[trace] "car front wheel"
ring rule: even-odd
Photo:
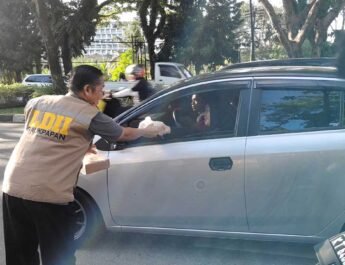
[[[95,243],[100,236],[104,230],[104,223],[99,210],[94,202],[91,197],[81,190],[77,189],[74,194],[75,200],[72,205],[73,212],[74,218],[74,223],[73,227],[74,231],[74,241],[78,247],[81,246],[87,246]]]

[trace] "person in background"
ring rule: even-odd
[[[145,67],[141,64],[132,64],[134,65],[130,65],[126,68],[125,73],[126,77],[129,82],[133,82],[133,86],[130,88],[124,89],[118,92],[114,93],[113,92],[113,96],[118,97],[132,97],[133,99],[134,105],[136,105],[140,102],[144,100],[154,94],[155,92],[151,85],[150,84],[145,78]]]
[[[97,109],[97,103],[103,96],[104,81],[102,72],[97,68],[86,65],[80,65],[74,69],[70,82],[69,93],[65,95],[48,95],[32,99],[27,104],[25,108],[25,115],[26,121],[23,133],[10,158],[5,170],[2,187],[3,195],[3,219],[6,261],[6,265],[40,265],[39,252],[42,265],[75,265],[75,247],[73,243],[74,231],[73,211],[71,205],[74,199],[73,191],[77,181],[83,158],[90,148],[93,136],[98,135],[110,142],[135,140],[140,137],[155,137],[161,132],[155,127],[150,127],[143,129],[122,127]]]
[[[144,65],[140,64],[136,64],[138,65],[131,65],[127,67],[125,72],[127,77],[129,75],[128,79],[130,78],[134,78],[134,80],[138,81],[136,85],[132,88],[132,91],[135,91],[139,93],[139,100],[142,101],[144,100],[153,94],[154,94],[154,91],[152,87],[149,82],[145,79],[145,69]]]

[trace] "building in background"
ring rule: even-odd
[[[117,57],[121,53],[128,49],[128,46],[121,42],[124,38],[124,27],[118,27],[115,23],[111,23],[105,27],[101,27],[97,29],[96,34],[93,41],[90,46],[85,47],[85,51],[84,56],[91,57],[95,56],[110,57]]]

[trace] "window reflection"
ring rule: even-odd
[[[260,132],[293,132],[306,130],[321,129],[319,128],[329,129],[340,126],[340,107],[341,91],[311,90],[263,90],[262,92],[260,116]]]

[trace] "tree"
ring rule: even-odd
[[[345,5],[345,0],[312,0],[307,3],[307,0],[283,0],[284,20],[285,26],[279,18],[272,5],[268,0],[259,0],[265,9],[270,18],[272,25],[277,32],[280,41],[286,50],[289,57],[302,57],[302,46],[304,42],[308,37],[308,34],[314,31],[314,38],[311,40],[309,39],[314,47],[314,56],[318,56],[320,53],[320,45],[326,39],[328,27]]]
[[[72,65],[71,61],[74,56],[81,55],[85,44],[89,44],[92,38],[95,34],[95,28],[99,18],[101,9],[110,3],[115,2],[112,0],[107,0],[98,5],[96,0],[73,0],[66,4],[59,0],[33,0],[36,11],[36,15],[43,41],[45,45],[47,55],[53,82],[54,89],[57,94],[61,94],[66,92],[65,84],[63,80],[61,67],[59,61],[61,57],[60,51],[61,49],[64,69],[66,74],[70,72]]]
[[[176,58],[176,50],[183,39],[182,34],[186,19],[193,11],[194,3],[205,0],[144,0],[136,1],[132,0],[122,1],[121,0],[116,2],[118,4],[122,4],[126,10],[137,10],[142,30],[147,43],[149,61],[150,59],[151,76],[154,77],[154,63],[157,61],[169,61]],[[160,44],[156,45],[159,39]]]
[[[31,1],[27,0],[14,0],[12,1],[0,1],[0,26],[1,30],[0,47],[0,70],[2,71],[3,79],[6,83],[12,83],[13,81],[20,82],[22,78],[22,74],[25,73],[40,72],[41,68],[41,55],[43,51],[43,45],[40,37],[38,28],[33,14]]]
[[[131,64],[132,62],[133,51],[131,50],[127,50],[127,51],[121,54],[115,68],[114,69],[110,71],[111,75],[111,80],[115,81],[120,79],[119,78],[120,73],[124,73],[127,66]]]
[[[48,61],[53,82],[53,88],[56,94],[62,94],[66,93],[66,87],[62,76],[62,72],[59,61],[59,47],[54,37],[54,33],[52,29],[54,22],[51,10],[55,7],[59,7],[59,0],[34,0],[36,10],[36,14],[42,37],[43,41],[45,45]]]
[[[238,62],[239,47],[239,43],[237,40],[237,30],[242,21],[240,14],[240,9],[241,3],[239,3],[235,0],[211,0],[198,6],[198,11],[195,11],[195,17],[188,22],[190,23],[184,30],[189,32],[186,39],[186,44],[180,53],[183,56],[195,65],[196,71],[198,74],[200,72],[202,65],[210,64],[213,71],[216,65],[223,65],[226,61]]]
[[[157,60],[155,52],[155,42],[159,37],[161,33],[166,22],[166,12],[164,8],[164,1],[156,0],[142,0],[137,3],[138,7],[138,11],[140,19],[143,32],[147,42],[149,59],[150,59],[150,67],[151,71],[150,72],[153,79],[154,77],[154,64]]]
[[[73,0],[61,6],[61,11],[60,13],[55,9],[53,15],[58,17],[57,22],[54,26],[54,33],[58,42],[58,44],[61,48],[61,56],[63,61],[64,73],[66,76],[72,69],[72,58],[82,55],[85,45],[90,45],[92,38],[95,34],[96,30],[96,26],[99,21],[99,7],[96,0]]]
[[[253,5],[254,34],[254,41],[255,55],[256,59],[279,59],[288,57],[278,38],[277,34],[270,22],[267,14],[261,5]],[[243,19],[243,22],[240,27],[239,32],[238,38],[241,46],[240,48],[241,52],[240,56],[241,61],[249,61],[250,59],[251,30],[249,4],[245,2],[241,7],[241,11]],[[275,9],[279,16],[281,16],[282,10],[278,8]]]
[[[236,32],[239,26],[242,22],[240,15],[240,9],[241,3],[237,3],[237,0],[210,0],[206,8],[207,13],[204,19],[204,27],[205,41],[207,36],[212,40],[208,43],[205,44],[208,46],[206,53],[208,63],[215,65],[224,64],[224,61],[238,62],[238,50],[239,44],[236,39]]]

